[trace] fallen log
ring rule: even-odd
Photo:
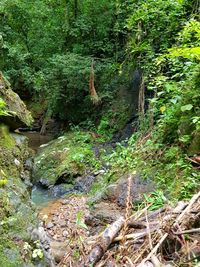
[[[118,220],[111,224],[102,234],[99,239],[97,243],[93,248],[90,253],[86,261],[84,266],[87,267],[94,264],[99,261],[110,245],[117,234],[121,229],[125,221],[124,217],[121,216]]]

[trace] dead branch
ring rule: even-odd
[[[187,234],[200,232],[200,228],[193,228],[195,229],[186,230],[177,232],[173,232],[173,234],[178,235]]]
[[[168,234],[169,233],[165,233],[154,248],[152,250],[145,259],[142,260],[141,264],[143,264],[147,261],[151,259],[151,258],[157,251],[166,238],[167,238]]]
[[[175,222],[176,223],[182,222],[181,221],[183,217],[184,217],[186,213],[189,213],[192,207],[192,206],[197,200],[200,196],[200,192],[196,194],[195,194],[190,201],[188,205],[178,217]]]
[[[108,248],[117,234],[121,229],[125,221],[124,217],[120,217],[120,218],[108,227],[103,233],[99,240],[90,253],[86,261],[85,266],[89,266],[94,264],[98,261],[99,261],[102,256]]]
[[[183,221],[184,216],[188,214],[190,212],[193,205],[198,199],[200,196],[200,192],[196,194],[195,194],[190,201],[186,208],[182,210],[181,214],[176,218],[172,226],[172,228],[179,224],[181,224],[181,221]],[[142,260],[141,264],[143,264],[147,261],[151,259],[152,256],[156,254],[157,251],[162,244],[165,240],[168,237],[169,233],[165,233],[156,245],[147,256],[146,258]],[[184,207],[183,203],[178,203],[178,205],[179,209]],[[176,212],[178,210],[177,207],[175,208]]]

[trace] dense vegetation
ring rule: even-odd
[[[81,124],[87,127],[96,131],[101,135],[110,137],[113,132],[124,126],[130,118],[126,108],[121,106],[119,88],[129,88],[134,70],[138,70],[140,74],[140,94],[137,114],[131,114],[138,116],[138,131],[130,138],[128,148],[120,147],[108,160],[113,161],[113,170],[109,175],[108,181],[118,167],[122,171],[137,169],[140,171],[141,166],[145,161],[144,176],[153,176],[157,180],[159,189],[168,182],[173,191],[175,197],[186,197],[198,186],[199,180],[198,171],[192,167],[188,157],[198,155],[200,150],[200,92],[199,88],[200,84],[199,64],[200,56],[200,41],[199,0],[177,0],[139,0],[113,1],[101,0],[95,1],[87,0],[61,1],[49,0],[38,0],[32,1],[18,0],[12,1],[2,0],[0,8],[0,35],[1,55],[0,68],[11,83],[15,91],[26,100],[37,102],[41,102],[47,117],[52,117],[76,124]],[[91,65],[94,60],[94,81],[99,100],[95,106],[91,100],[91,93],[88,88],[92,70]],[[148,102],[148,110],[144,98],[144,89],[151,98]],[[174,180],[174,171],[178,178]],[[183,183],[178,181],[181,176]]]

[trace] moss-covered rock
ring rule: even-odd
[[[100,165],[95,156],[92,149],[92,139],[89,133],[77,131],[73,132],[70,132],[47,144],[45,147],[41,148],[38,154],[35,159],[34,170],[33,175],[35,179],[35,182],[39,182],[45,186],[49,187],[56,184],[59,180],[64,183],[73,183],[73,178],[79,176],[83,175],[88,169],[94,169]]]
[[[0,226],[0,233],[1,237],[0,244],[0,266],[10,267],[23,266],[33,266],[31,262],[32,260],[30,254],[27,258],[23,255],[22,251],[25,243],[30,240],[28,229],[37,225],[37,220],[35,210],[30,200],[29,185],[30,184],[28,172],[24,167],[26,159],[29,157],[29,154],[26,137],[16,134],[10,134],[6,125],[0,125]],[[27,174],[27,181],[23,180],[25,171]],[[23,261],[26,258],[26,263]]]
[[[19,127],[25,125],[30,127],[33,121],[31,114],[27,109],[25,104],[24,103],[16,93],[11,89],[9,84],[2,75],[0,72],[0,98],[2,98],[6,104],[6,109],[4,109],[12,115],[10,116],[0,116],[0,120],[10,127],[13,130],[19,128]]]

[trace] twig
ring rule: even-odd
[[[126,240],[131,239],[137,240],[145,236],[149,233],[148,231],[143,231],[145,232],[136,233],[128,234],[124,237],[126,237]],[[117,237],[113,240],[113,242],[117,242],[122,240],[123,239],[123,235],[121,235]],[[154,232],[153,231],[157,230],[157,228],[152,228],[154,229],[150,229],[150,232]]]
[[[143,264],[147,261],[151,259],[152,256],[156,253],[158,249],[167,237],[168,236],[168,232],[167,234],[166,232],[157,244],[148,255],[141,263],[142,264]]]
[[[177,232],[173,232],[173,234],[178,235],[187,234],[200,232],[200,228],[193,228],[195,229],[186,230]]]
[[[149,241],[149,245],[150,249],[153,249],[152,241],[151,236],[149,224],[147,213],[147,210],[145,216],[146,214],[146,225],[147,223],[146,228],[148,233]]]
[[[131,187],[132,177],[133,176],[129,175],[127,183],[127,192],[126,205],[125,220],[122,232],[122,235],[123,237],[121,241],[122,244],[121,249],[121,255],[123,254],[125,246],[126,236],[126,232],[128,227],[128,223],[129,215],[131,207]]]
[[[132,267],[134,267],[134,265],[130,258],[127,256],[125,256],[124,259],[128,261],[131,266]]]
[[[159,260],[155,255],[152,255],[151,260],[152,264],[153,262],[154,267],[159,267],[163,266]]]

